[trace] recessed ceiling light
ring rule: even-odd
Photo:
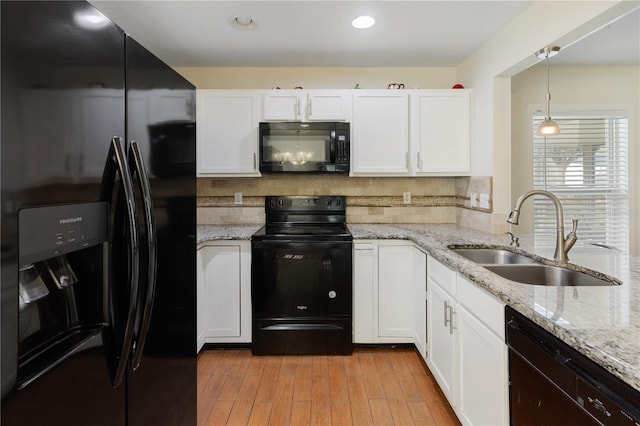
[[[366,29],[372,27],[375,23],[375,19],[370,16],[364,15],[356,18],[352,20],[352,26],[357,29]]]
[[[238,29],[249,30],[253,29],[257,26],[256,21],[249,17],[245,16],[237,16],[232,18],[231,18],[230,22],[232,26]]]

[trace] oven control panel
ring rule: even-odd
[[[267,196],[265,199],[265,209],[267,212],[284,211],[307,211],[342,212],[346,210],[346,196]]]

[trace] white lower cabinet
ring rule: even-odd
[[[427,299],[427,339],[428,345],[427,364],[463,425],[499,425],[508,424],[508,373],[507,350],[504,338],[504,304],[462,276],[456,273],[429,256],[427,262]]]
[[[215,241],[201,246],[198,251],[199,270],[198,275],[198,351],[206,343],[239,343],[251,342],[251,305],[250,301],[251,283],[250,279],[251,271],[251,247],[249,241]]]
[[[421,274],[416,275],[415,265],[424,254],[412,244],[405,241],[377,240],[373,241],[358,241],[354,243],[354,304],[353,311],[354,343],[414,343],[415,325],[414,311],[415,306],[414,295],[421,279],[424,287],[425,273],[423,267]]]

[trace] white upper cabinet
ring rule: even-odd
[[[470,173],[470,90],[464,89],[454,89],[450,90],[420,90],[412,91],[410,95],[411,101],[411,168],[414,175],[465,175]]]
[[[197,90],[197,170],[198,176],[224,176],[228,175],[241,176],[259,176],[258,165],[258,149],[259,99],[257,91],[249,90]]]
[[[275,90],[262,92],[262,121],[349,121],[351,116],[350,90],[304,90],[300,89],[290,90]]]
[[[352,132],[351,144],[352,148],[352,175],[392,175],[403,176],[409,173],[408,161],[409,151],[409,107],[408,92],[399,90],[353,90],[353,118],[351,126]]]

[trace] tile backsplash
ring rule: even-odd
[[[259,224],[264,222],[264,195],[345,195],[347,199],[347,223],[455,223],[491,232],[491,219],[492,177],[395,177],[391,178],[314,175],[269,175],[258,178],[198,178],[198,223],[209,224]],[[488,194],[488,207],[471,207],[470,193]],[[235,195],[238,191],[242,193],[242,204],[236,204]],[[411,193],[411,203],[404,203],[404,192]]]

